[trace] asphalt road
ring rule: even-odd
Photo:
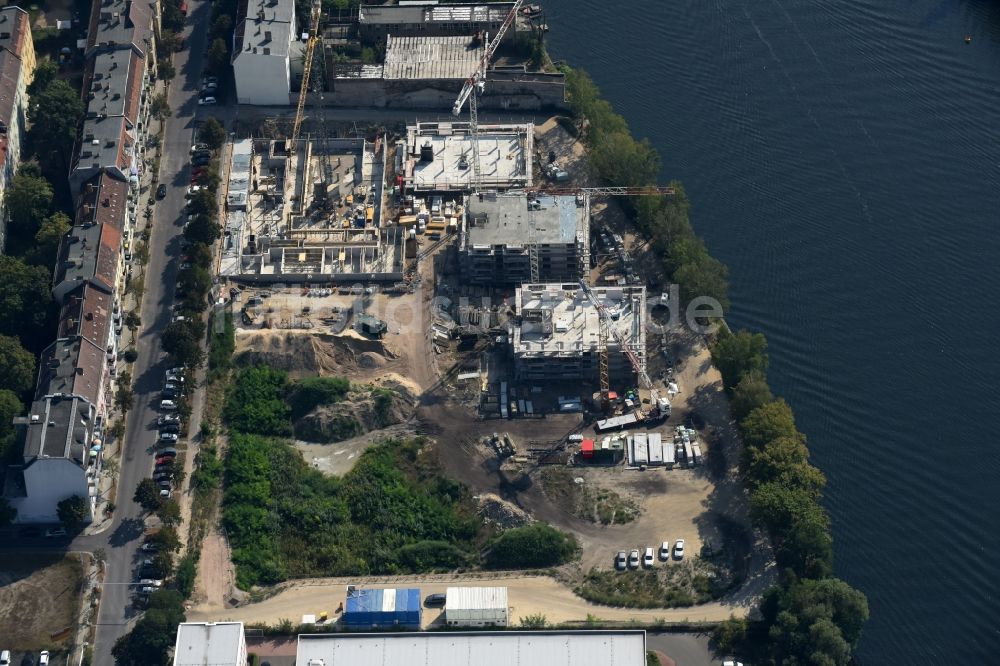
[[[141,326],[137,343],[138,358],[133,368],[135,402],[128,416],[125,445],[121,462],[114,520],[110,528],[101,534],[78,538],[72,545],[77,550],[105,549],[107,560],[94,652],[94,664],[113,665],[111,650],[116,640],[128,631],[141,612],[133,605],[131,584],[135,579],[138,546],[145,529],[142,509],[131,500],[136,484],[151,473],[156,436],[155,423],[163,376],[168,364],[159,344],[159,337],[169,323],[184,220],[185,193],[190,181],[188,157],[193,137],[193,120],[199,109],[197,101],[211,9],[210,3],[204,0],[190,0],[185,33],[188,48],[173,55],[177,76],[170,82],[168,95],[172,116],[166,122],[159,181],[168,185],[167,196],[155,204],[150,241],[150,255],[145,274],[145,291],[141,311]]]
[[[708,634],[675,633],[657,633],[647,632],[647,649],[660,651],[673,659],[678,666],[718,666],[722,663],[721,659],[713,658],[709,645]]]

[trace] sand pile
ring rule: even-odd
[[[504,529],[522,526],[532,522],[531,516],[522,509],[492,493],[486,493],[476,497],[478,504],[477,512],[486,523],[493,524]]]
[[[365,338],[352,331],[346,331],[340,335],[317,334],[297,331],[256,331],[237,338],[237,363],[244,365],[264,365],[288,372],[291,377],[314,375],[363,376],[367,377],[383,369],[392,367],[400,355],[382,340]]]

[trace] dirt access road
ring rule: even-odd
[[[516,624],[519,618],[541,613],[552,624],[587,620],[588,616],[612,621],[665,622],[717,622],[734,615],[745,616],[750,606],[739,600],[716,602],[689,608],[641,610],[601,606],[584,601],[559,582],[549,577],[473,578],[458,576],[439,576],[429,583],[415,576],[394,578],[392,583],[364,585],[369,588],[406,587],[418,586],[423,595],[445,592],[447,586],[507,586],[511,623]],[[187,614],[187,622],[200,622],[231,620],[247,623],[277,624],[279,620],[286,618],[297,624],[305,614],[317,614],[325,610],[332,614],[345,597],[346,584],[364,584],[364,579],[338,579],[326,579],[297,584],[262,602],[231,609],[200,605],[192,607]],[[434,609],[424,609],[423,626],[428,627],[442,622],[441,611]]]

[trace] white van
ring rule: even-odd
[[[10,666],[11,654],[9,650],[3,650],[0,654],[0,666]]]
[[[177,403],[173,400],[165,399],[160,401],[160,409],[167,411],[172,411],[177,409]]]

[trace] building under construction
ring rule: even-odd
[[[300,139],[290,146],[285,140],[246,140],[235,143],[227,197],[227,240],[220,272],[228,277],[249,282],[389,282],[403,279],[405,230],[383,225],[385,152],[381,136],[373,142],[354,138]]]
[[[474,143],[478,145],[479,165],[479,186],[484,189],[503,190],[526,187],[532,185],[533,124],[480,124],[477,132],[473,134],[469,122],[423,122],[408,126],[406,139],[397,144],[395,171],[400,185],[408,192],[451,192],[472,190],[475,173],[473,161],[476,152]]]
[[[572,380],[599,383],[600,351],[604,346],[607,350],[609,378],[613,386],[635,386],[636,373],[619,340],[623,340],[644,372],[646,363],[645,324],[645,286],[592,287],[591,292],[607,314],[607,325],[614,328],[603,331],[598,310],[577,281],[571,283],[525,284],[516,290],[514,304],[518,316],[512,320],[509,338],[515,363],[516,378],[520,381]]]
[[[468,283],[489,285],[567,281],[577,281],[583,278],[589,268],[589,198],[584,194],[576,196],[515,193],[505,194],[488,193],[466,197],[465,214],[459,242],[459,255],[463,277]]]

